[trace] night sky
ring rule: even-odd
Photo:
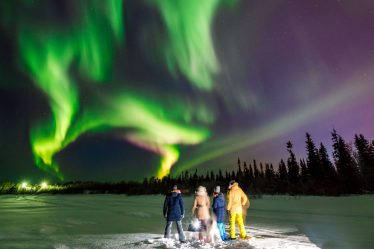
[[[201,171],[234,168],[238,157],[247,161],[255,160],[277,164],[279,160],[287,157],[286,142],[292,140],[297,158],[305,157],[305,132],[309,132],[315,142],[331,147],[331,132],[334,127],[347,141],[352,141],[355,133],[361,133],[370,139],[374,139],[374,83],[374,0],[249,0],[233,1],[229,0],[85,1],[24,1],[4,0],[0,5],[0,180],[90,180],[111,181],[139,179],[153,175],[161,177],[169,173],[176,174],[187,169]]]

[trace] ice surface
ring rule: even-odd
[[[374,248],[374,244],[372,239],[374,223],[374,196],[329,198],[323,197],[312,197],[292,198],[285,196],[266,196],[261,199],[252,200],[247,219],[247,231],[252,238],[248,241],[222,242],[213,245],[201,243],[192,239],[194,234],[187,234],[189,241],[184,245],[175,240],[162,239],[162,235],[165,223],[161,213],[164,196],[135,196],[131,197],[120,195],[41,195],[39,196],[0,196],[0,249],[16,249],[25,248],[30,249],[57,248],[61,249],[96,248],[228,248],[337,248]],[[185,197],[186,215],[183,226],[187,227],[190,218],[188,212],[192,206],[192,197]]]

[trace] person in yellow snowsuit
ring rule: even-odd
[[[239,187],[238,183],[233,180],[229,182],[229,190],[227,194],[227,212],[229,216],[230,224],[230,238],[232,239],[236,239],[235,232],[235,223],[237,223],[239,227],[240,231],[240,238],[244,239],[247,238],[246,232],[243,221],[243,206],[245,206],[249,202],[248,198],[241,188]]]

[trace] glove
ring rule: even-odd
[[[230,210],[226,210],[227,217],[228,216],[230,216]]]
[[[184,218],[184,214],[182,214],[181,217],[182,220]]]

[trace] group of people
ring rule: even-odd
[[[211,204],[206,188],[202,186],[198,187],[195,193],[195,197],[192,210],[192,214],[197,223],[195,230],[199,232],[199,240],[202,240],[206,242],[211,242],[212,237],[211,233],[213,224],[216,223],[219,231],[220,237],[223,241],[236,239],[235,229],[236,223],[239,227],[240,233],[240,238],[245,239],[247,238],[244,222],[246,218],[246,212],[249,207],[250,203],[247,196],[234,179],[229,183],[226,201],[224,195],[220,190],[220,186],[215,186],[213,194],[213,203]],[[163,210],[163,214],[167,221],[164,236],[166,238],[170,238],[171,233],[172,223],[176,222],[176,224],[180,242],[185,242],[186,240],[182,225],[182,220],[185,214],[185,210],[180,190],[174,184],[172,191],[165,198]],[[225,215],[228,214],[230,227],[229,238],[226,234],[225,227]],[[212,207],[213,213],[212,217],[210,213],[210,207]]]

